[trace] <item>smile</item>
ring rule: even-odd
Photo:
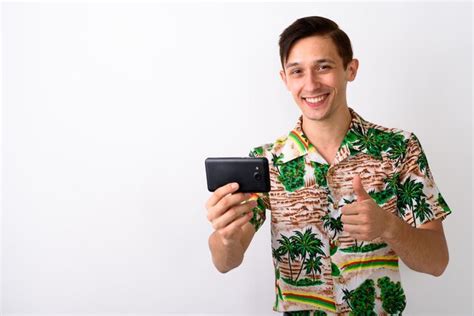
[[[322,103],[326,100],[329,95],[329,93],[315,97],[304,97],[303,100],[309,105],[314,107],[315,106],[322,105]]]

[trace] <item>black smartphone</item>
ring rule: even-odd
[[[239,188],[237,192],[249,192],[253,193],[270,191],[270,182],[268,162],[267,158],[237,157],[222,157],[218,158],[206,158],[205,163],[208,190],[212,192],[224,185],[232,182],[236,182],[239,184]]]

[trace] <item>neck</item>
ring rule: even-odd
[[[325,149],[338,148],[347,132],[352,118],[349,110],[347,106],[342,106],[324,120],[319,121],[306,119],[303,115],[303,131],[311,143],[318,149]]]

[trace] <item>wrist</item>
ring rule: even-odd
[[[399,218],[391,213],[387,213],[385,229],[383,231],[381,235],[381,238],[388,242],[395,240],[400,232],[401,227],[400,226],[401,223]]]
[[[218,231],[216,230],[211,236],[214,238],[216,243],[218,243],[221,248],[223,248],[222,247],[226,249],[229,248],[234,248],[240,245],[240,240],[239,240],[232,236],[227,238],[222,234]]]

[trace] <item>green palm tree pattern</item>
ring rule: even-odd
[[[349,291],[346,289],[343,290],[344,295],[344,299],[347,303],[351,309],[350,315],[378,315],[374,312],[375,302],[375,292],[374,281],[371,279],[367,279],[357,288],[355,290]]]
[[[440,192],[437,199],[438,203],[446,213],[450,213],[451,211],[449,207],[446,203],[444,199],[441,194]]]
[[[392,282],[389,277],[378,278],[377,284],[381,291],[382,307],[388,314],[393,315],[399,315],[405,309],[406,303],[406,298],[400,282]]]
[[[314,169],[314,174],[316,182],[319,186],[323,187],[327,187],[327,180],[326,178],[329,167],[329,165],[327,164],[323,164],[316,162],[311,162],[312,165]]]
[[[315,273],[321,272],[321,256],[324,256],[321,240],[312,232],[312,228],[308,228],[303,233],[300,231],[294,231],[292,236],[288,237],[282,234],[278,242],[280,246],[276,249],[272,247],[273,258],[281,264],[283,256],[287,256],[288,265],[290,273],[289,277],[281,277],[284,281],[290,284],[305,285],[314,285],[322,283],[315,278]],[[297,261],[300,263],[300,267],[295,278],[293,274],[293,268],[292,264]],[[312,274],[312,279],[299,279],[303,268],[306,268],[306,275]]]
[[[297,255],[294,242],[289,238],[283,235],[282,234],[281,239],[277,240],[280,244],[279,248],[274,251],[280,255],[276,257],[274,257],[278,262],[278,258],[280,258],[283,256],[287,255],[288,257],[288,262],[290,273],[290,280],[293,281],[293,272],[291,262],[295,260]]]
[[[280,276],[280,271],[277,267],[275,270],[275,295],[276,295],[275,299],[275,303],[274,308],[277,309],[279,305],[280,300],[283,300],[283,297],[281,289],[279,284]]]
[[[286,190],[291,192],[296,190],[304,186],[305,164],[304,157],[299,157],[287,163],[278,166],[280,173],[278,180],[284,185]]]
[[[307,259],[307,255],[312,256],[316,256],[317,254],[324,255],[324,253],[321,248],[322,247],[322,243],[320,239],[316,237],[316,234],[312,232],[312,228],[308,228],[303,234],[299,231],[294,231],[295,235],[290,237],[294,244],[296,249],[296,253],[300,256],[300,261],[304,263]],[[299,277],[303,268],[304,264],[302,264],[298,273],[296,279],[297,281]]]
[[[336,218],[332,217],[330,214],[326,214],[326,215],[322,217],[323,222],[323,226],[324,228],[329,230],[333,233],[332,238],[333,239],[335,238],[338,233],[342,232],[343,228],[342,220],[341,219],[342,215],[341,215]]]
[[[356,244],[352,246],[346,248],[340,249],[341,252],[350,253],[365,253],[372,252],[376,250],[384,248],[388,246],[386,243],[373,243],[365,245],[363,245],[363,241],[361,244]]]
[[[257,196],[257,205],[253,210],[253,215],[251,219],[250,218],[250,223],[253,225],[256,230],[258,230],[265,220],[265,210],[269,208],[268,201],[268,195],[267,193],[263,193]]]
[[[393,192],[391,188],[387,188],[386,190],[380,191],[379,192],[373,191],[368,192],[369,196],[373,199],[375,200],[378,205],[382,205],[388,202],[389,200],[395,196],[395,192]]]
[[[406,212],[412,210],[417,200],[424,196],[423,189],[423,183],[418,182],[414,179],[408,178],[405,182],[398,187],[398,194],[397,205],[400,216],[405,216]]]
[[[321,257],[316,256],[314,255],[310,255],[309,259],[305,260],[304,262],[304,266],[306,270],[306,274],[311,274],[313,281],[317,278],[316,277],[315,273],[320,273],[322,272],[321,267],[322,266]]]
[[[335,277],[340,276],[341,274],[341,272],[339,268],[335,263],[331,263],[331,275]]]
[[[423,150],[421,150],[421,152],[416,162],[417,162],[419,169],[422,172],[428,177],[431,177],[431,173],[426,156]],[[412,138],[419,148],[421,148],[421,144],[419,140],[416,136],[417,135],[412,135]]]
[[[269,160],[271,189],[270,193],[258,193],[254,217],[249,221],[257,232],[266,219],[265,212],[270,212],[272,255],[275,272],[275,312],[297,311],[303,315],[354,315],[401,314],[406,306],[406,302],[398,268],[399,259],[394,249],[380,238],[371,241],[355,240],[344,230],[341,214],[341,207],[356,201],[352,186],[353,175],[359,174],[368,194],[382,209],[399,217],[410,225],[417,227],[435,219],[444,219],[452,212],[435,183],[419,140],[413,133],[399,129],[385,127],[366,121],[349,107],[352,119],[350,125],[331,164],[326,161],[305,135],[302,127],[303,117],[299,118],[295,128],[287,135],[270,144],[263,145],[251,150],[250,155],[256,157],[265,157]]]
[[[401,159],[402,160],[405,146],[405,140],[402,134],[382,131],[374,128],[369,128],[365,133],[361,126],[356,126],[351,130],[350,130],[342,142],[341,146],[347,146],[352,154],[356,154],[359,152],[364,152],[377,159],[382,159],[382,152],[386,152],[392,160]]]

